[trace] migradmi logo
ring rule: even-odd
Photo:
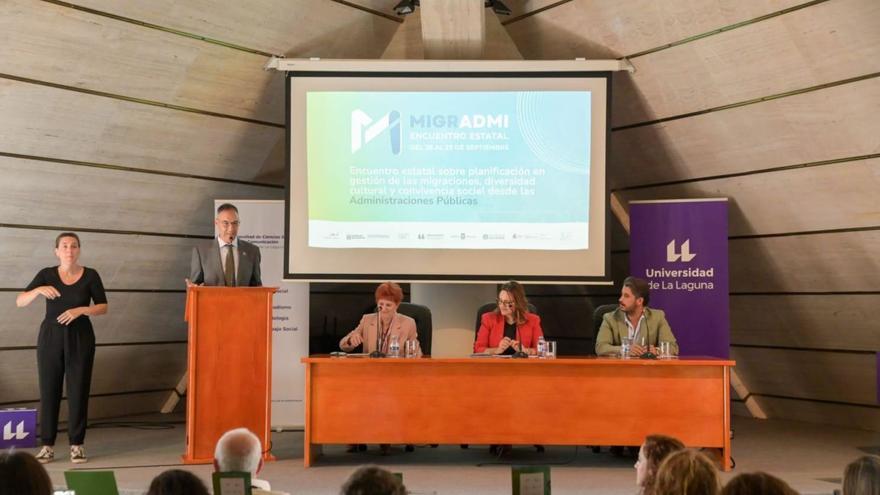
[[[400,124],[400,113],[394,109],[375,121],[362,110],[358,109],[351,112],[351,152],[354,153],[388,129],[389,133],[391,151],[395,155],[400,154],[401,148],[402,132]]]
[[[674,239],[667,244],[667,254],[666,258],[667,262],[677,262],[680,258],[682,262],[689,262],[695,258],[696,254],[689,251],[689,239],[685,240],[681,245],[681,252],[677,254],[675,246],[676,241]]]

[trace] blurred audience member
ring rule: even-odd
[[[397,476],[386,470],[376,466],[365,466],[360,468],[352,474],[343,486],[341,490],[341,495],[406,495],[407,491],[403,484]]]
[[[798,495],[798,492],[781,479],[764,472],[753,472],[740,474],[729,480],[722,490],[722,495]]]
[[[847,466],[844,473],[842,495],[880,495],[880,456],[874,455],[866,455],[855,460]]]
[[[51,495],[53,491],[52,483],[46,471],[33,455],[23,451],[14,452],[0,452],[0,495]]]
[[[280,495],[284,492],[273,492],[269,482],[255,478],[263,467],[261,442],[255,434],[246,428],[238,428],[225,432],[218,441],[215,450],[214,466],[217,472],[243,472],[251,474],[251,485],[254,495],[265,494],[273,494]]]
[[[163,472],[153,479],[148,490],[147,495],[208,495],[209,493],[205,485],[200,479],[190,472],[178,469],[171,469]]]
[[[713,462],[706,455],[691,449],[685,449],[671,454],[661,463],[657,471],[655,482],[653,488],[653,493],[657,495],[716,495],[720,493],[721,487],[718,472]]]
[[[637,480],[637,485],[641,493],[647,495],[655,493],[652,491],[658,467],[667,456],[674,452],[685,449],[685,445],[682,442],[675,438],[663,435],[651,435],[646,438],[639,451],[638,456],[638,460],[634,466],[636,470]]]

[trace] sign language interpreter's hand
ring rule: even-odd
[[[65,311],[58,316],[57,321],[64,325],[68,325],[74,320],[83,314],[84,308],[80,307],[76,307]]]
[[[41,286],[36,288],[37,293],[41,294],[47,299],[54,299],[61,296],[59,291],[54,287],[50,285]]]

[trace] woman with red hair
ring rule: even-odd
[[[364,315],[361,319],[357,327],[340,340],[340,348],[346,352],[350,352],[359,346],[363,345],[363,352],[370,353],[377,350],[377,341],[381,352],[387,354],[390,341],[397,336],[402,354],[406,340],[416,342],[417,356],[421,355],[416,326],[414,319],[396,312],[403,298],[403,291],[397,283],[391,282],[384,282],[378,286],[375,292],[375,298],[377,306],[377,312]]]

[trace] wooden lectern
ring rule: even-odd
[[[264,452],[268,451],[270,443],[272,328],[272,296],[277,289],[269,287],[210,287],[198,286],[188,288],[185,319],[188,323],[188,374],[186,441],[186,451],[182,458],[185,464],[209,463],[213,461],[216,442],[225,431],[243,426],[254,432],[260,439]],[[273,460],[272,455],[264,453],[264,460]]]

